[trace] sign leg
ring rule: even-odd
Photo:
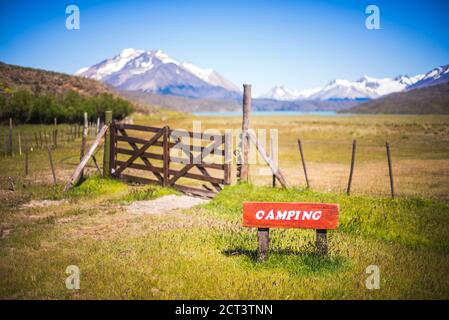
[[[268,257],[269,243],[269,228],[258,228],[258,261],[266,261]]]
[[[317,229],[316,232],[316,244],[318,253],[323,255],[327,255],[328,253],[328,247],[327,234],[327,230],[323,229]]]

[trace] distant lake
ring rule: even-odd
[[[315,111],[311,112],[295,111],[253,111],[250,116],[304,116],[308,115],[323,116],[339,116],[352,115],[350,114],[340,114],[334,111]],[[238,111],[225,111],[223,112],[193,112],[192,114],[197,116],[216,117],[229,117],[242,116],[242,112]]]

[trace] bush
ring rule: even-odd
[[[133,111],[132,105],[128,101],[110,94],[102,94],[91,97],[86,97],[82,96],[76,92],[70,91],[64,95],[58,96],[50,94],[44,95],[35,95],[25,89],[21,89],[16,91],[8,91],[4,90],[0,91],[0,122],[6,122],[9,118],[13,118],[16,123],[30,123],[49,124],[53,123],[55,116],[59,123],[67,123],[82,122],[84,113],[87,112],[90,121],[95,121],[98,117],[103,118],[105,110],[112,110],[114,119],[122,119],[128,115]]]

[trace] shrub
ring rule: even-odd
[[[0,90],[0,122],[6,122],[9,118],[13,118],[17,123],[31,123],[48,124],[53,123],[55,116],[59,123],[67,123],[82,122],[84,113],[87,112],[89,121],[95,121],[98,117],[103,118],[105,110],[112,110],[114,119],[122,119],[131,113],[133,110],[131,103],[119,97],[116,97],[110,94],[100,94],[96,96],[88,97],[82,96],[76,92],[70,91],[64,95],[58,96],[50,94],[42,95],[35,95],[27,90],[22,89],[14,91]]]

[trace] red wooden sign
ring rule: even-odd
[[[247,227],[268,228],[297,228],[320,229],[335,229],[338,227],[339,209],[338,204],[305,203],[285,202],[243,202],[243,226]]]

